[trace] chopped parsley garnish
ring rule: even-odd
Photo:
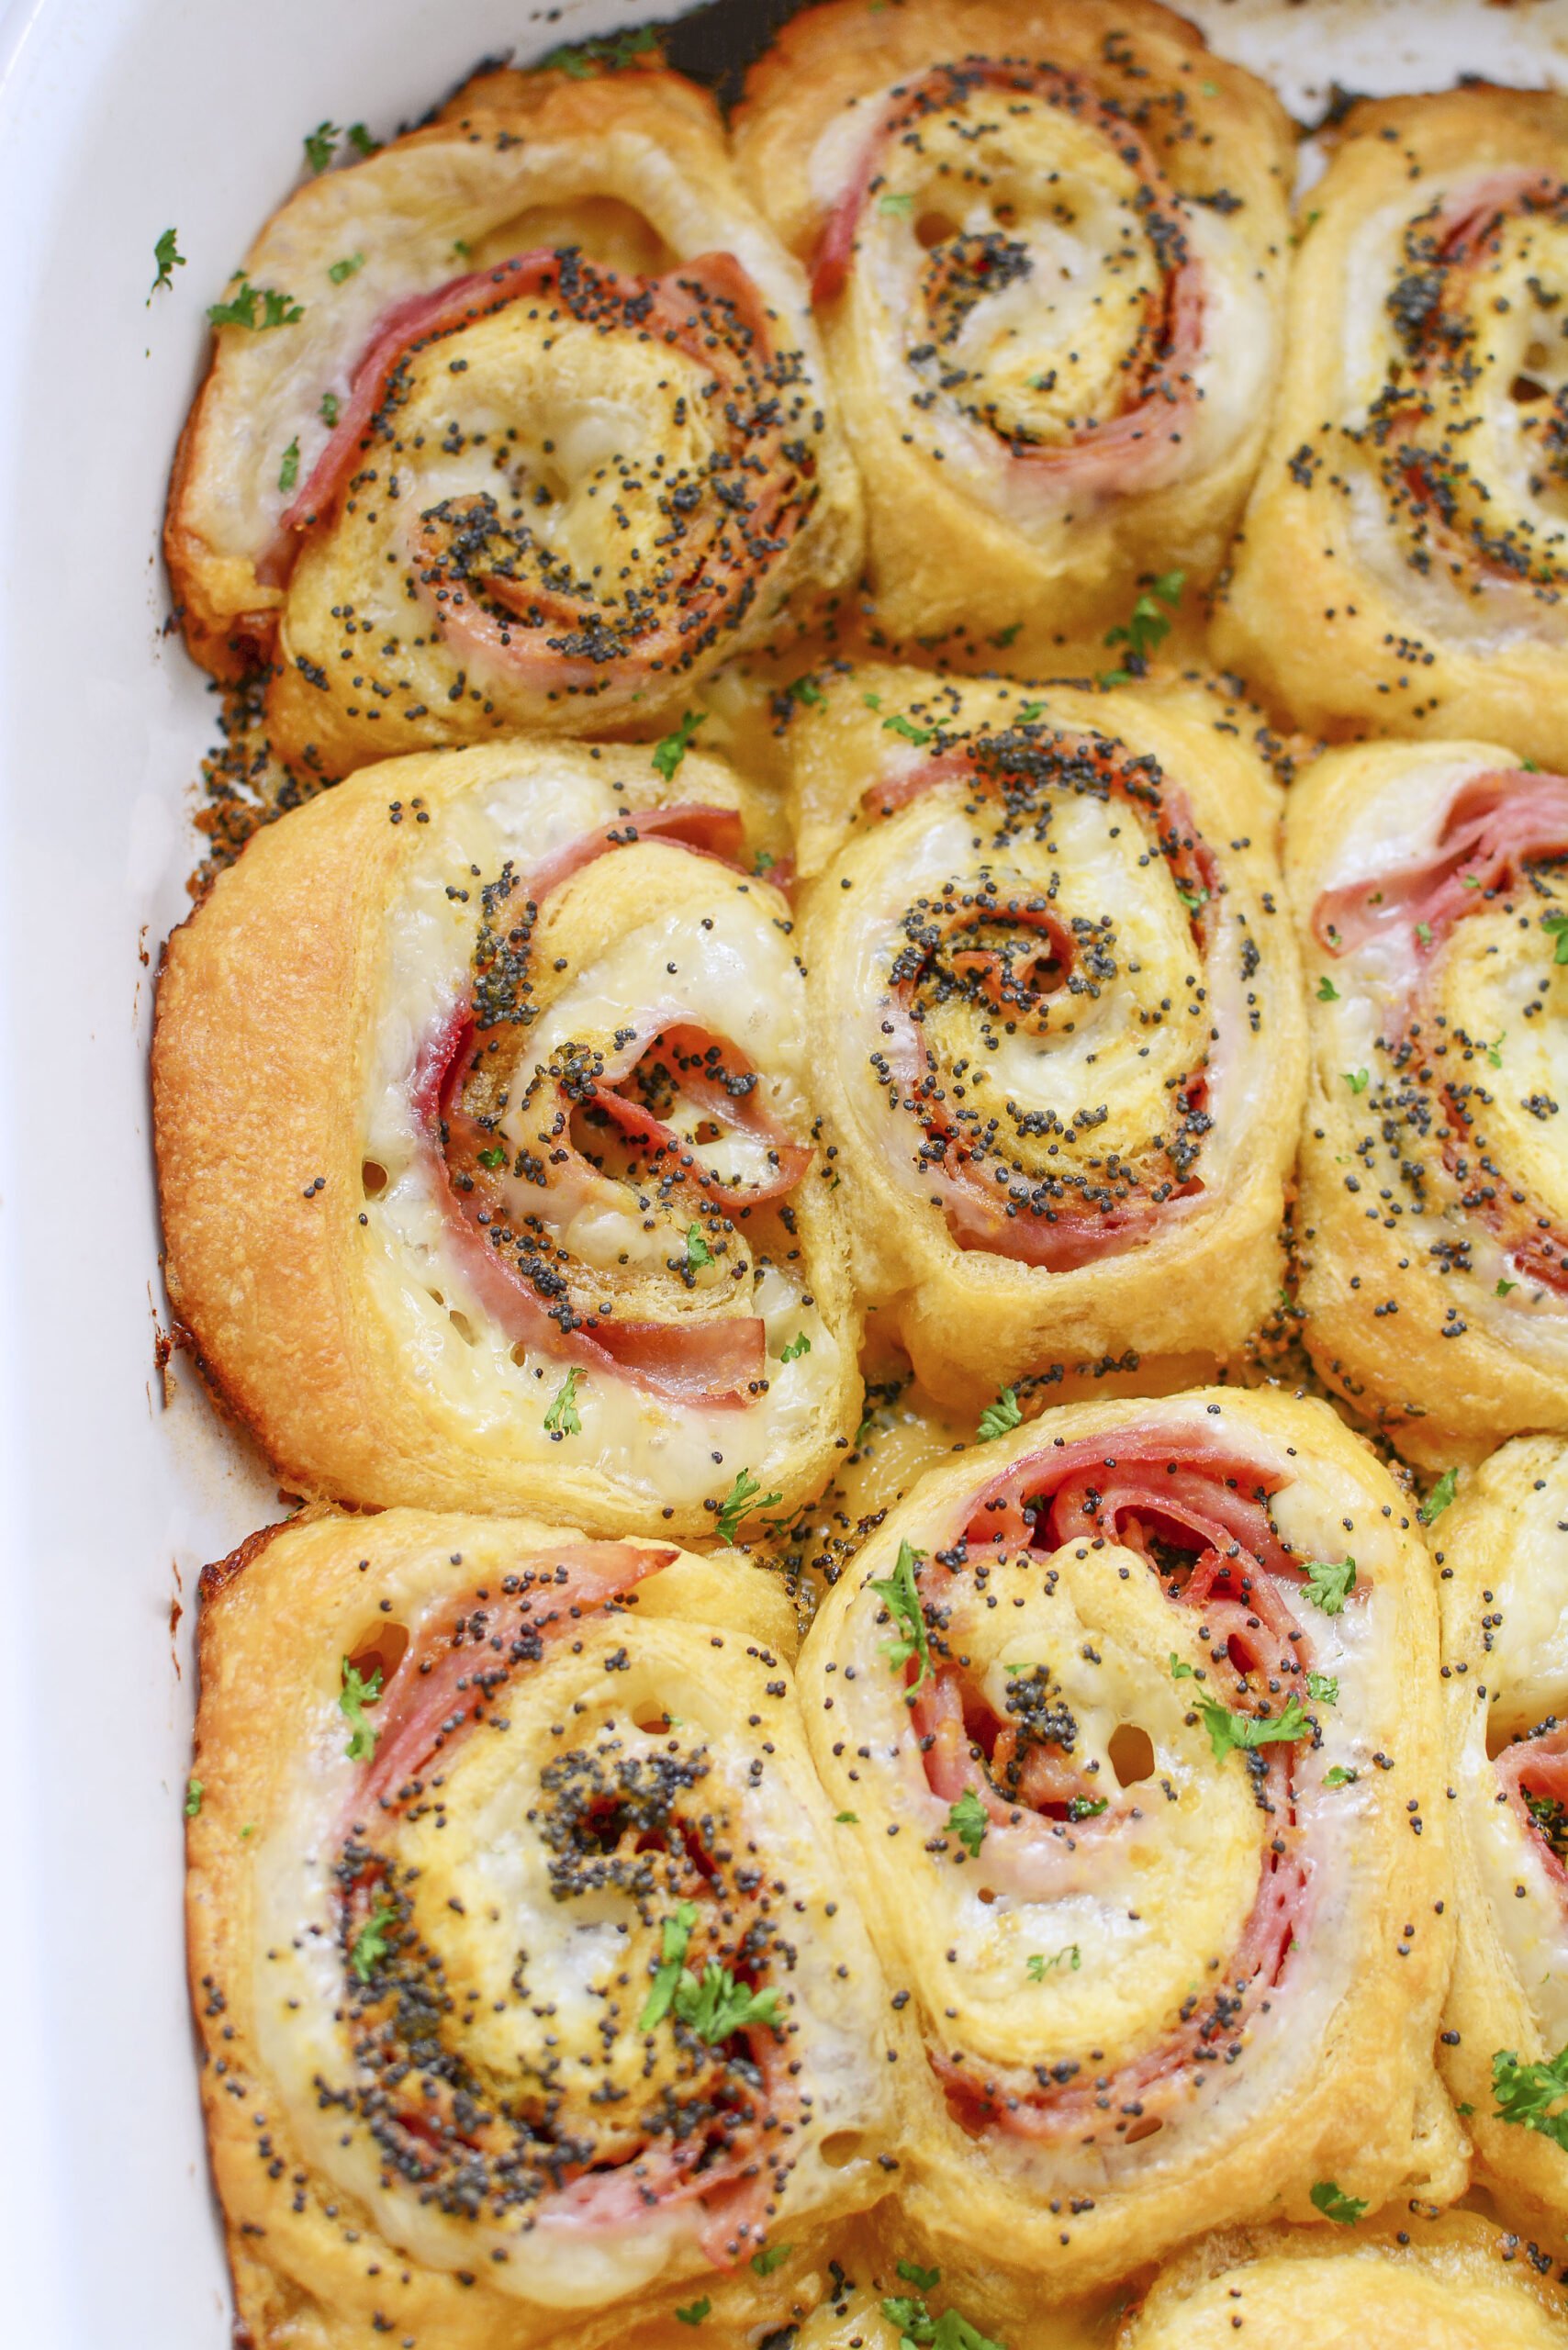
[[[1025,724],[1033,723],[1044,714],[1046,704],[1041,701],[1030,701],[1021,706],[1017,713],[1018,722]]]
[[[381,1903],[355,1936],[349,1953],[352,1971],[362,1984],[369,1981],[374,1972],[386,1955],[390,1946],[388,1930],[397,1919],[396,1907],[389,1903]]]
[[[335,285],[342,284],[353,275],[365,264],[364,252],[357,251],[350,255],[341,258],[329,265],[328,274],[330,280]]]
[[[895,217],[909,217],[913,211],[914,198],[913,193],[900,193],[887,192],[879,197],[878,209],[881,215]]]
[[[823,688],[809,676],[795,681],[789,690],[792,699],[808,707],[824,706],[827,698]]]
[[[1080,1947],[1075,1942],[1047,1957],[1043,1954],[1032,1954],[1026,1961],[1026,1971],[1031,1980],[1037,1982],[1042,1981],[1047,1974],[1065,1965],[1069,1971],[1079,1971],[1081,1964]]]
[[[318,175],[327,169],[333,158],[341,133],[337,126],[324,119],[312,133],[306,135],[303,143],[307,159],[312,173]]]
[[[1185,583],[1185,572],[1174,569],[1151,582],[1148,591],[1138,596],[1127,622],[1108,630],[1103,642],[1108,645],[1126,644],[1129,666],[1108,673],[1100,680],[1103,685],[1122,684],[1144,673],[1148,659],[1170,633],[1172,621],[1166,615],[1178,608]]]
[[[1338,1677],[1309,1672],[1307,1675],[1308,1695],[1313,1701],[1330,1706],[1337,1705],[1338,1694]]]
[[[922,2294],[931,2291],[940,2283],[941,2272],[939,2267],[926,2268],[916,2263],[900,2258],[896,2265],[896,2273],[900,2280],[911,2284]]]
[[[1186,1678],[1196,1678],[1196,1670],[1193,1665],[1180,1659],[1175,1651],[1170,1651],[1169,1657],[1170,1667],[1172,1679],[1177,1681]]]
[[[683,1964],[699,1913],[696,1904],[687,1901],[679,1904],[673,1918],[662,1921],[661,1961],[638,2022],[638,2030],[644,2032],[659,2023],[671,2008],[682,1975]]]
[[[1081,1796],[1076,1796],[1070,1799],[1068,1807],[1068,1818],[1074,1822],[1103,1814],[1108,1807],[1109,1798],[1092,1799]]]
[[[1369,1071],[1363,1067],[1353,1072],[1348,1071],[1343,1072],[1344,1080],[1349,1086],[1352,1093],[1358,1095],[1366,1090],[1369,1080]]]
[[[935,730],[931,728],[923,728],[900,712],[883,720],[883,729],[896,733],[904,739],[918,745],[927,744],[934,739]]]
[[[835,1824],[858,1824],[858,1815],[851,1810],[844,1810],[835,1816]]]
[[[1211,894],[1205,887],[1193,891],[1177,884],[1176,893],[1190,914],[1195,914],[1209,900]]]
[[[163,231],[155,241],[154,255],[157,273],[150,289],[148,302],[160,288],[172,288],[174,268],[186,265],[185,258],[177,250],[177,231],[172,228]]]
[[[559,47],[542,60],[540,70],[558,70],[576,79],[592,78],[599,72],[613,73],[630,63],[633,58],[655,50],[658,37],[654,28],[644,27],[627,30],[617,36],[588,39],[577,44]]]
[[[718,1511],[717,1529],[721,1541],[733,1545],[737,1538],[740,1524],[755,1500],[757,1509],[772,1508],[783,1501],[782,1494],[776,1491],[756,1499],[761,1493],[761,1482],[752,1477],[748,1469],[743,1468],[737,1472],[730,1492]]]
[[[1500,1277],[1495,1286],[1495,1294],[1499,1297],[1505,1297],[1512,1292],[1518,1284],[1517,1281],[1512,1281]]]
[[[812,1342],[810,1337],[802,1331],[781,1348],[779,1360],[783,1362],[790,1362],[812,1352]]]
[[[382,143],[371,135],[364,122],[356,122],[348,127],[345,136],[349,143],[362,158],[367,158],[381,151]]]
[[[1016,621],[991,635],[989,640],[993,646],[1000,650],[1008,650],[1022,630],[1022,621]]]
[[[1015,1390],[1010,1386],[1004,1388],[994,1401],[981,1414],[977,1429],[977,1441],[989,1442],[1021,1426],[1023,1416],[1016,1399]]]
[[[340,404],[336,395],[329,392],[322,396],[319,410],[320,417],[330,429],[335,428],[339,420]]]
[[[1562,2148],[1568,2151],[1568,2112],[1552,2112],[1551,2108],[1568,2095],[1568,2049],[1567,2045],[1553,2057],[1522,2065],[1514,2052],[1496,2052],[1492,2059],[1493,2090],[1496,2104],[1495,2117],[1546,2136]]]
[[[680,2322],[693,2327],[700,2325],[710,2314],[712,2305],[710,2298],[702,2297],[683,2307],[677,2306],[676,2316]]]
[[[951,1805],[946,1826],[947,1832],[956,1834],[971,1858],[978,1858],[990,1823],[985,1808],[974,1789],[967,1787],[958,1800]]]
[[[238,289],[228,301],[209,306],[207,314],[214,327],[237,326],[258,332],[299,321],[304,316],[304,308],[289,295],[275,288],[252,286],[241,272]]]
[[[277,484],[280,493],[286,495],[294,490],[297,482],[299,460],[299,445],[297,436],[290,443],[285,453],[281,463]]]
[[[712,1252],[700,1225],[694,1221],[689,1225],[686,1237],[686,1249],[689,1269],[695,1270],[711,1264],[714,1260]]]
[[[188,1818],[195,1818],[200,1813],[204,1790],[203,1783],[194,1776],[188,1779],[184,1807],[185,1816]]]
[[[900,1672],[913,1656],[919,1659],[919,1672],[905,1695],[910,1701],[932,1671],[927,1632],[914,1572],[925,1554],[913,1550],[907,1540],[902,1540],[892,1575],[882,1579],[870,1579],[869,1587],[884,1603],[895,1625],[903,1628],[880,1645],[891,1669]]]
[[[985,2335],[951,2306],[934,2320],[923,2297],[892,2296],[882,2298],[882,2314],[900,2331],[900,2350],[1006,2350],[1004,2345]]]
[[[582,1424],[576,1404],[577,1383],[582,1374],[577,1367],[569,1369],[555,1394],[543,1419],[543,1428],[548,1433],[576,1436],[581,1433]]]
[[[682,1972],[671,2000],[676,2017],[707,2045],[717,2045],[751,2024],[761,2023],[777,2027],[777,1991],[754,1992],[735,1981],[727,1968],[711,1961],[706,1967],[700,1983],[688,1971]]]
[[[347,1759],[357,1761],[371,1760],[375,1753],[378,1733],[365,1718],[364,1708],[378,1702],[383,1691],[383,1675],[378,1663],[367,1676],[362,1676],[346,1655],[342,1661],[342,1686],[339,1700],[340,1710],[351,1725],[351,1737],[345,1751]]]
[[[1536,1795],[1528,1788],[1522,1788],[1524,1801],[1538,1830],[1555,1856],[1561,1861],[1568,1859],[1568,1811],[1555,1797]]]
[[[791,2255],[796,2248],[791,2243],[762,2248],[752,2255],[750,2265],[755,2273],[763,2277],[772,2275]]]
[[[1331,1766],[1324,1774],[1324,1783],[1326,1786],[1336,1788],[1356,1782],[1359,1774],[1355,1772],[1336,1764]]]
[[[1542,917],[1542,929],[1556,938],[1553,959],[1556,966],[1568,965],[1568,912],[1555,912]]]
[[[1317,990],[1317,1001],[1325,1002],[1339,1001],[1339,992],[1327,973],[1320,976]]]
[[[504,1146],[497,1144],[477,1153],[478,1163],[495,1172],[507,1165],[508,1153]]]
[[[1363,2217],[1369,2207],[1365,2200],[1342,2193],[1334,2181],[1322,2181],[1311,2186],[1310,2199],[1314,2207],[1330,2221],[1342,2225],[1353,2226]]]
[[[1442,1472],[1417,1513],[1421,1524],[1430,1526],[1455,1499],[1458,1470],[1450,1466]],[[1499,1282],[1500,1292],[1518,1284]]]
[[[705,711],[685,711],[678,730],[658,741],[652,754],[652,762],[656,771],[666,784],[672,781],[706,716]]]
[[[1501,1032],[1494,1043],[1483,1045],[1487,1060],[1494,1069],[1502,1069],[1502,1059],[1500,1048],[1506,1039],[1506,1032]]]
[[[1305,1735],[1309,1726],[1297,1695],[1293,1691],[1277,1720],[1235,1712],[1213,1700],[1201,1701],[1199,1708],[1209,1734],[1215,1762],[1222,1763],[1232,1751],[1254,1750],[1269,1742],[1292,1741]]]
[[[771,851],[765,848],[758,851],[752,868],[755,875],[765,878],[772,869],[778,861]]]
[[[1423,946],[1431,945],[1432,934],[1430,924],[1423,921],[1416,924],[1416,936]]]
[[[1349,1595],[1356,1586],[1357,1575],[1354,1559],[1348,1557],[1341,1561],[1310,1561],[1304,1562],[1305,1597],[1327,1616],[1341,1613]]]

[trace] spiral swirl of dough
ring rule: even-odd
[[[1242,1343],[1278,1293],[1283,1184],[1299,1113],[1304,1050],[1294,959],[1275,901],[1275,789],[1204,697],[1179,690],[1145,696],[936,681],[916,671],[869,669],[830,675],[790,722],[788,743],[802,867],[813,878],[804,930],[817,1082],[837,1141],[862,1293],[892,1315],[925,1385],[959,1404],[1025,1374],[1045,1390],[1118,1367],[1159,1387],[1202,1376]]]
[[[1121,2275],[1193,2232],[1271,2210],[1310,2221],[1321,2181],[1373,2203],[1436,2171],[1454,2192],[1463,2170],[1430,2053],[1450,1953],[1430,1571],[1394,1485],[1326,1406],[1226,1390],[1172,1399],[1066,1407],[921,1480],[827,1596],[801,1659],[802,1702],[823,1785],[861,1822],[864,1908],[886,1972],[925,2052],[905,2078],[904,2220],[952,2280],[1011,2271],[1063,2294]]]
[[[265,2277],[330,2314],[310,2340],[346,2344],[375,2329],[472,2350],[622,2341],[629,2303],[651,2320],[705,2283],[735,2322],[778,2304],[750,2255],[872,2202],[882,2188],[872,2154],[888,2115],[885,1998],[864,1929],[833,1867],[834,1832],[813,1777],[790,1684],[791,1610],[760,1572],[645,1543],[596,1543],[542,1525],[393,1512],[366,1522],[327,1515],[264,1537],[206,1582],[189,1900],[192,1967],[208,2052],[208,2115],[247,2318]]]
[[[808,263],[834,383],[868,493],[874,587],[880,618],[896,636],[1020,626],[1026,649],[1117,601],[1140,568],[1213,574],[1260,455],[1278,351],[1289,129],[1271,93],[1238,69],[1208,56],[1189,27],[1154,5],[1120,10],[1112,36],[1078,6],[915,0],[876,27],[855,0],[837,0],[794,18],[753,73],[735,131],[738,162],[781,235]]]
[[[1439,1467],[1529,1427],[1568,1427],[1568,1181],[1558,1140],[1568,973],[1557,959],[1568,829],[1568,778],[1520,769],[1516,754],[1492,744],[1381,744],[1328,755],[1293,790],[1287,822],[1287,867],[1309,983],[1315,1059],[1300,1167],[1305,1340],[1321,1372],[1361,1410],[1380,1419],[1411,1459]]]
[[[646,750],[535,742],[385,764],[362,773],[260,835],[170,947],[154,1045],[157,1132],[172,1295],[217,1386],[303,1489],[364,1504],[538,1508],[541,1495],[594,1529],[711,1532],[725,1502],[790,1506],[820,1484],[858,1404],[855,1326],[834,1202],[805,1083],[804,1005],[786,899],[750,870],[745,796],[722,764],[690,751],[667,780]]]

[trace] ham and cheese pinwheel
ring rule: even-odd
[[[1198,2230],[1267,2213],[1310,2221],[1326,2183],[1373,2205],[1417,2182],[1450,2196],[1462,2184],[1460,2142],[1433,2067],[1432,2045],[1451,1951],[1431,1571],[1396,1485],[1324,1404],[1213,1389],[1172,1399],[1068,1406],[925,1477],[845,1572],[809,1631],[799,1669],[808,1731],[831,1805],[855,1813],[863,1908],[921,2051],[902,2064],[903,2222],[954,2293],[999,2271],[1015,2278],[1020,2308],[1123,2276]]]
[[[602,1532],[647,1526],[733,1539],[752,1507],[791,1506],[820,1485],[857,1409],[857,1335],[833,1201],[805,1088],[804,996],[785,897],[752,872],[742,790],[725,766],[699,755],[541,742],[410,759],[369,768],[257,836],[170,946],[160,990],[153,1069],[169,1295],[218,1393],[297,1490],[361,1504],[554,1509]]]
[[[1538,1436],[1510,1442],[1461,1483],[1459,1498],[1434,1516],[1428,1538],[1438,1563],[1460,1937],[1439,2060],[1474,2143],[1481,2175],[1503,2210],[1562,2243],[1568,2236],[1568,1445]]]
[[[1562,305],[1568,295],[1568,96],[1487,87],[1361,105],[1350,114],[1327,175],[1308,190],[1292,292],[1290,364],[1213,643],[1221,658],[1262,686],[1304,725],[1341,738],[1355,733],[1501,736],[1540,761],[1568,763],[1568,352]]]
[[[298,767],[335,775],[366,759],[531,727],[571,732],[676,711],[696,678],[756,639],[784,607],[843,580],[859,556],[858,487],[827,408],[803,278],[734,179],[713,101],[673,73],[640,72],[575,81],[557,73],[488,75],[431,126],[299,189],[260,234],[223,310],[215,358],[180,444],[165,530],[169,566],[192,651],[221,675],[272,662],[268,715],[274,747]]]
[[[1419,1462],[1476,1460],[1499,1439],[1532,1427],[1568,1428],[1568,1167],[1558,1123],[1566,1102],[1556,1025],[1568,1009],[1568,778],[1522,768],[1516,753],[1491,744],[1372,745],[1327,756],[1292,791],[1287,825],[1287,869],[1309,982],[1315,1058],[1303,1144],[1299,1218],[1306,1343],[1322,1375]]]
[[[1239,2231],[1207,2240],[1166,2268],[1115,2336],[1115,2350],[1478,2350],[1506,2344],[1509,2350],[1562,2350],[1568,2342],[1568,2303],[1549,2254],[1470,2211],[1430,2212],[1416,2206],[1366,2228],[1342,2211],[1338,2227]]]
[[[789,1671],[793,1613],[772,1578],[646,1541],[598,1542],[535,1522],[390,1512],[367,1521],[323,1513],[257,1538],[203,1580],[200,1705],[189,1802],[188,1950],[213,2165],[227,2223],[241,2320],[258,2350],[356,2350],[380,2337],[454,2350],[598,2350],[701,2300],[724,2340],[789,2303],[765,2247],[809,2242],[885,2191],[875,2156],[890,2098],[885,1995],[863,1924],[838,1875],[834,1830],[811,1768]]]
[[[1132,0],[1110,19],[1074,0],[918,0],[879,14],[857,0],[834,0],[794,18],[753,71],[735,129],[738,163],[786,242],[808,268],[835,389],[867,490],[877,612],[893,635],[1017,631],[1022,650],[1125,605],[1137,573],[1215,571],[1262,449],[1278,360],[1293,146],[1288,118],[1266,87],[1207,50],[1192,27],[1148,0]]]
[[[1297,972],[1273,852],[1280,796],[1221,702],[1190,688],[1135,694],[937,680],[918,671],[873,668],[825,675],[790,721],[787,743],[801,870],[812,878],[805,928],[814,1080],[834,1138],[862,1295],[899,1331],[926,1387],[958,1406],[1023,1376],[1047,1391],[1114,1371],[1137,1375],[1142,1392],[1211,1375],[1273,1306],[1283,1273],[1279,1231],[1300,1113],[1305,1049]]]

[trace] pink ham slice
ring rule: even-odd
[[[1320,894],[1311,916],[1314,934],[1327,951],[1339,957],[1386,938],[1418,963],[1435,955],[1457,923],[1485,902],[1485,892],[1518,883],[1526,859],[1568,853],[1568,778],[1518,769],[1495,772],[1469,778],[1453,796],[1437,846],[1423,857]]]

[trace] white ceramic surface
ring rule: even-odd
[[[644,18],[647,0],[591,0],[557,9],[478,0],[13,0],[0,25],[0,2340],[24,2350],[218,2350],[230,2338],[226,2284],[206,2181],[183,1973],[179,1880],[191,1692],[190,1608],[198,1569],[278,1508],[271,1485],[219,1431],[179,1362],[166,1410],[152,1353],[161,1308],[144,1062],[158,943],[184,910],[198,758],[214,733],[214,702],[162,623],[168,604],[156,539],[170,451],[207,349],[203,318],[258,221],[295,181],[302,135],[324,117],[386,131],[418,114],[481,53],[517,43],[521,54]],[[1440,85],[1460,71],[1568,84],[1568,0],[1496,10],[1476,0],[1200,0],[1193,8],[1223,48],[1274,75],[1302,113],[1320,106],[1330,77],[1363,89]],[[154,239],[173,224],[187,263],[150,301]]]

